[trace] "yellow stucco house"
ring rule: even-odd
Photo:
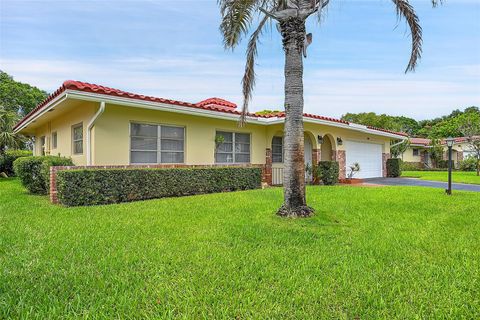
[[[76,81],[67,81],[14,127],[15,131],[35,138],[34,153],[58,155],[71,157],[75,164],[84,166],[165,164],[182,166],[195,165],[263,165],[265,181],[271,184],[281,184],[283,177],[283,135],[284,113],[263,115],[249,114],[245,127],[238,127],[240,113],[234,103],[218,98],[212,98],[196,103],[192,103],[140,95],[102,86]],[[340,164],[341,178],[345,178],[346,168],[355,162],[360,164],[361,170],[356,177],[365,178],[386,176],[385,162],[390,156],[391,142],[406,139],[404,134],[384,130],[311,114],[305,114],[305,161],[310,164],[323,160],[336,160]]]

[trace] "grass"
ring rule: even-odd
[[[448,171],[402,171],[402,177],[407,177],[418,178],[422,180],[426,180],[448,182]],[[480,176],[476,176],[476,172],[454,171],[452,173],[452,181],[455,183],[480,184]]]
[[[406,187],[308,187],[308,201],[318,211],[313,218],[295,220],[278,218],[274,213],[283,200],[281,188],[155,200],[107,206],[68,208],[50,205],[46,197],[28,195],[16,180],[0,180],[0,318],[94,318],[275,319],[379,319],[432,318],[480,319],[480,193],[458,192],[448,198],[441,189]]]

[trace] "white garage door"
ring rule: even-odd
[[[358,142],[352,141],[345,141],[346,157],[346,170],[347,176],[350,172],[349,168],[353,163],[358,162],[360,166],[360,171],[354,175],[354,178],[367,178],[382,177],[382,145],[378,144]]]

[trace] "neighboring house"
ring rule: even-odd
[[[412,137],[414,138],[410,138],[410,144],[406,151],[399,157],[405,162],[417,165],[422,168],[426,167],[428,168],[432,167],[432,162],[429,151],[431,142],[431,139]],[[455,167],[458,167],[459,162],[469,157],[475,156],[474,152],[469,145],[465,137],[457,137],[452,148],[452,157]],[[444,152],[443,159],[448,160],[448,149],[445,140],[442,140],[441,143],[444,147]]]
[[[407,163],[415,164],[421,168],[426,167],[431,167],[432,164],[429,151],[430,147],[431,140],[429,139],[412,137],[410,140],[410,144],[406,151],[400,156],[403,161]]]
[[[75,81],[65,81],[63,85],[15,126],[15,131],[35,138],[35,154],[50,154],[71,157],[76,165],[122,165],[165,164],[171,166],[206,165],[262,165],[264,169],[264,180],[270,184],[281,184],[283,177],[283,130],[285,114],[281,113],[262,115],[248,114],[246,127],[238,127],[238,121],[241,114],[234,103],[218,98],[212,98],[196,103],[190,103],[129,93],[112,88]],[[346,167],[357,161],[362,169],[357,176],[365,178],[386,176],[385,162],[390,156],[390,142],[406,139],[406,135],[311,114],[304,114],[305,138],[305,162],[311,164],[321,160],[336,160],[340,163],[341,178],[345,177]]]

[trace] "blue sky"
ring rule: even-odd
[[[216,96],[242,104],[240,80],[243,74],[245,41],[233,52],[224,50],[218,29],[219,13],[215,0],[178,1],[158,0],[116,1],[66,0],[44,1],[0,0],[0,69],[9,73],[18,80],[30,83],[48,91],[54,91],[66,78],[101,84],[133,92],[193,102]],[[367,1],[357,0],[331,0],[327,15],[321,24],[313,20],[307,25],[314,39],[305,62],[305,111],[339,118],[345,112],[362,112],[371,111],[424,119],[449,113],[453,109],[480,104],[480,0],[446,0],[443,6],[432,9],[429,0],[411,0],[420,17],[424,34],[423,57],[415,73],[403,74],[409,58],[410,40],[404,21],[398,22],[390,0]],[[278,32],[274,29],[263,38],[257,68],[257,84],[250,110],[255,111],[265,109],[283,109],[283,53]]]

